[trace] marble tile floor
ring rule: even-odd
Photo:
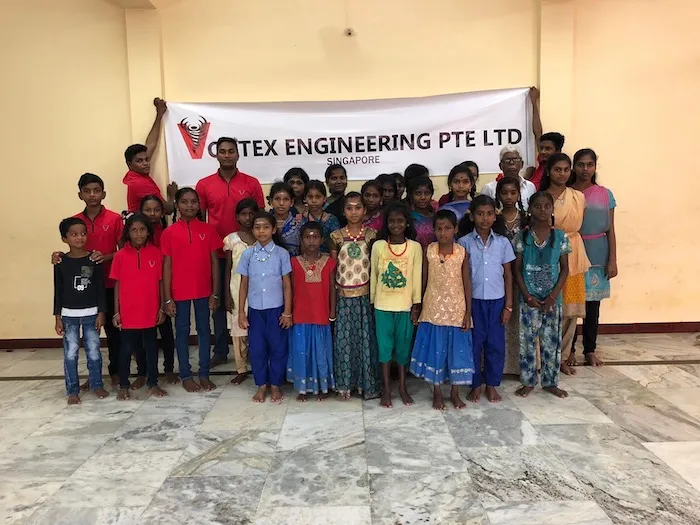
[[[255,405],[249,400],[254,390],[251,380],[234,387],[226,375],[212,376],[219,388],[211,393],[188,394],[178,386],[168,388],[170,396],[158,400],[139,390],[131,401],[99,400],[87,393],[79,407],[66,406],[62,380],[50,379],[61,354],[44,351],[0,353],[0,374],[35,374],[36,380],[0,380],[0,523],[25,525],[160,524],[370,524],[589,525],[608,524],[696,525],[700,523],[700,364],[649,364],[577,368],[577,376],[562,378],[562,386],[571,392],[563,401],[536,389],[526,400],[513,395],[518,382],[507,378],[502,385],[503,403],[490,404],[484,400],[461,411],[434,412],[431,407],[429,386],[416,378],[409,381],[416,405],[383,410],[375,399],[297,403],[288,387],[282,405]],[[700,357],[691,336],[606,336],[606,359],[613,364],[616,344],[622,347],[618,361],[629,361],[630,349],[666,362],[667,355]]]

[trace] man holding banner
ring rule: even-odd
[[[239,228],[234,211],[239,201],[248,198],[254,199],[260,208],[264,209],[265,203],[262,188],[258,179],[238,170],[237,165],[239,158],[238,143],[236,139],[222,136],[216,143],[216,158],[219,164],[217,172],[198,181],[195,188],[199,196],[200,208],[206,219],[216,230],[222,239]],[[228,361],[228,336],[224,295],[226,261],[224,251],[219,250],[220,289],[214,293],[219,296],[219,307],[212,315],[214,323],[214,353],[210,367],[215,367]]]

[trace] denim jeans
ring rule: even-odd
[[[158,353],[156,327],[144,329],[122,329],[121,336],[121,347],[119,372],[120,380],[120,388],[129,388],[130,384],[129,379],[132,352],[136,354],[137,364],[145,363],[147,371],[139,371],[139,375],[147,375],[147,387],[154,387],[158,385]]]
[[[102,356],[100,352],[100,343],[99,334],[95,327],[97,315],[82,317],[62,317],[64,329],[63,343],[64,349],[64,370],[67,395],[77,395],[80,391],[78,372],[78,357],[80,345],[81,327],[86,354],[90,388],[95,390],[103,387],[102,374]]]
[[[176,301],[175,334],[175,342],[179,366],[179,372],[181,380],[191,379],[192,375],[189,357],[188,341],[190,333],[190,305],[194,305],[195,320],[198,338],[199,352],[199,378],[208,378],[210,366],[210,343],[211,337],[209,317],[209,298],[205,297],[199,299]]]
[[[212,313],[214,329],[214,342],[213,355],[228,359],[229,349],[228,342],[229,332],[227,328],[227,321],[225,303],[226,292],[225,287],[225,276],[226,258],[220,258],[219,262],[220,290],[213,292],[220,296],[220,301],[219,308]]]

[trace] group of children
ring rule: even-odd
[[[164,205],[155,195],[142,198],[140,212],[108,227],[98,222],[111,214],[101,204],[105,189],[99,177],[85,174],[79,184],[85,212],[61,222],[60,232],[70,251],[54,254],[56,331],[64,337],[68,403],[80,403],[77,376],[78,331],[82,326],[88,356],[89,386],[101,397],[106,396],[100,376],[99,329],[108,322],[117,329],[121,340],[110,374],[119,378],[119,399],[129,398],[129,389],[146,384],[154,395],[166,395],[158,384],[157,330],[162,334],[167,381],[173,382],[173,346],[177,351],[181,381],[187,392],[216,388],[209,378],[210,346],[210,314],[223,300],[228,311],[237,373],[232,382],[238,385],[246,379],[248,358],[258,388],[252,400],[281,402],[284,381],[292,382],[299,402],[314,394],[322,401],[334,390],[345,400],[354,393],[367,399],[381,397],[381,406],[392,407],[392,362],[397,363],[400,399],[406,405],[414,403],[405,384],[408,371],[434,386],[433,408],[445,409],[440,384],[451,383],[450,401],[457,409],[466,406],[459,396],[459,385],[470,386],[468,401],[479,401],[484,383],[488,401],[500,401],[497,389],[503,376],[506,347],[506,325],[518,322],[521,388],[515,393],[525,396],[537,385],[539,368],[544,389],[562,398],[568,394],[557,387],[562,347],[562,291],[568,278],[571,245],[565,232],[555,229],[555,200],[549,191],[539,191],[530,197],[526,214],[520,199],[521,180],[508,176],[499,179],[495,198],[475,194],[478,167],[470,161],[454,167],[448,176],[449,193],[437,201],[426,167],[412,164],[406,171],[404,200],[402,176],[384,175],[363,185],[361,192],[345,192],[348,178],[342,165],[328,167],[325,186],[296,167],[271,187],[268,199],[271,211],[261,210],[254,199],[243,199],[232,211],[240,228],[223,239],[201,217],[198,192],[191,188],[180,188],[174,198],[178,220],[165,230]],[[190,310],[193,306],[199,342],[198,382],[193,378],[189,361]],[[219,297],[218,249],[226,251],[225,297]],[[137,355],[137,383],[129,384],[131,354]],[[174,344],[170,317],[175,319]],[[105,290],[113,282],[112,298]]]

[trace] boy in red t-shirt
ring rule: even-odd
[[[105,208],[102,203],[106,195],[103,180],[95,174],[85,173],[80,178],[78,182],[79,191],[78,196],[85,204],[84,210],[74,216],[84,221],[87,226],[88,235],[85,249],[92,252],[91,259],[96,263],[104,265],[104,276],[109,275],[112,260],[117,250],[123,227],[121,215]],[[117,385],[119,380],[118,370],[120,341],[120,332],[113,324],[112,320],[114,313],[114,281],[110,279],[105,279],[107,307],[104,326],[109,353],[109,364],[108,368],[113,387]],[[64,252],[53,252],[51,260],[52,264],[61,263]],[[89,380],[81,385],[81,390],[85,391],[89,389]]]

